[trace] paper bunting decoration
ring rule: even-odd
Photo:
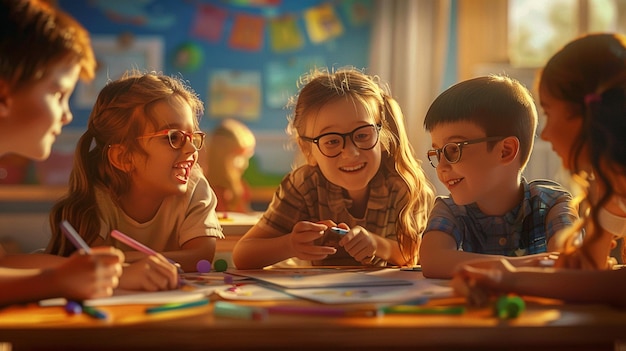
[[[297,25],[297,18],[294,16],[286,16],[270,20],[269,26],[271,47],[276,52],[282,52],[294,50],[301,48],[303,46],[304,40],[302,34]]]
[[[372,14],[371,12],[373,7],[371,0],[348,0],[342,2],[345,12],[349,18],[351,24],[357,26],[370,22]]]
[[[268,9],[261,14],[251,14],[236,10],[228,9],[212,4],[200,3],[196,5],[196,14],[192,27],[192,35],[210,42],[216,43],[222,40],[224,35],[229,36],[226,40],[231,48],[248,51],[261,51],[264,45],[265,33],[265,28],[268,28],[269,47],[275,52],[281,53],[300,50],[306,43],[306,38],[299,22],[302,18],[310,42],[316,44],[331,40],[344,34],[344,26],[336,8],[343,10],[352,26],[359,26],[371,22],[373,0],[356,0],[328,1],[316,6],[289,13],[277,13],[276,5],[280,4],[280,0],[223,0],[232,5],[239,5],[243,7],[257,6]],[[232,29],[230,26],[232,16]]]
[[[343,33],[343,26],[335,11],[333,6],[329,3],[327,3],[310,9],[305,12],[304,17],[308,33],[310,38],[313,43],[320,43],[339,36]]]
[[[251,51],[259,51],[262,49],[265,23],[265,19],[263,17],[244,14],[236,14],[232,32],[229,43],[232,48]]]
[[[206,39],[211,42],[218,42],[221,38],[225,20],[227,16],[226,10],[220,8],[209,4],[200,4],[197,8],[196,15],[192,31],[192,34],[200,38]]]

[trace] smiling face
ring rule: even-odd
[[[571,157],[572,148],[574,143],[581,131],[583,123],[583,118],[577,110],[577,107],[565,101],[554,98],[542,85],[539,90],[540,103],[546,117],[546,123],[540,135],[542,139],[551,143],[553,149],[559,156],[562,160],[563,167],[569,170],[573,168]]]
[[[42,79],[15,92],[9,92],[8,98],[2,100],[8,109],[3,110],[8,114],[2,116],[4,133],[0,155],[4,153],[13,152],[32,159],[41,160],[47,159],[51,151],[52,145],[64,126],[72,121],[72,116],[69,106],[69,99],[79,78],[80,66],[74,63],[58,63]]]
[[[356,147],[349,136],[346,136],[344,148],[338,156],[331,158],[323,155],[317,146],[311,145],[311,161],[319,166],[325,177],[331,182],[347,190],[353,200],[361,198],[367,193],[369,183],[378,171],[381,164],[381,147],[380,140],[372,149],[363,150]],[[305,136],[313,138],[325,133],[348,133],[359,127],[377,123],[362,105],[348,98],[340,98],[323,106],[315,116],[310,116],[307,124]]]
[[[438,178],[448,189],[456,204],[465,205],[475,202],[479,202],[483,199],[488,198],[497,184],[496,180],[501,178],[497,149],[488,150],[488,142],[479,143],[462,146],[461,157],[458,162],[451,164],[441,155],[439,163],[436,169]],[[432,149],[440,149],[446,144],[453,142],[462,142],[486,137],[485,132],[474,123],[463,121],[439,124],[431,129]]]
[[[167,135],[158,135],[160,136],[149,137],[138,139],[148,156],[138,154],[134,155],[134,169],[132,175],[132,187],[134,195],[141,194],[147,197],[158,197],[186,193],[187,185],[192,168],[197,161],[198,152],[188,139],[181,149],[173,149],[170,144]],[[167,101],[158,102],[151,111],[158,124],[158,128],[149,127],[144,131],[145,135],[169,129],[178,129],[190,133],[195,131],[194,116],[189,105],[180,98],[174,97]]]

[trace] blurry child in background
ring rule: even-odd
[[[251,212],[250,201],[250,190],[248,185],[243,179],[243,175],[249,164],[249,160],[254,154],[256,140],[254,135],[246,125],[234,119],[225,119],[213,131],[209,139],[207,147],[207,165],[204,172],[211,187],[215,192],[217,197],[217,206],[216,211],[221,212],[231,211],[236,212]]]
[[[555,268],[515,267],[505,261],[493,260],[473,263],[462,268],[455,278],[457,291],[461,293],[475,292],[499,294],[511,292],[519,294],[561,299],[574,302],[607,303],[626,308],[626,268],[612,270],[609,254],[615,243],[614,239],[626,236],[626,120],[626,36],[618,34],[592,34],[577,39],[567,44],[550,59],[541,73],[538,84],[540,101],[548,120],[540,136],[551,143],[554,150],[562,158],[563,166],[578,178],[586,191],[581,219],[571,230],[566,246],[559,256]],[[575,235],[582,226],[586,230],[582,244],[573,245]]]
[[[69,108],[69,99],[79,78],[90,80],[94,77],[95,61],[88,32],[70,16],[44,2],[20,0],[0,0],[0,156],[10,153],[14,153],[36,160],[45,160],[50,154],[52,145],[64,125],[71,122],[72,114]],[[22,255],[6,255],[0,246],[0,305],[33,301],[46,298],[61,297],[77,300],[109,296],[118,284],[124,258],[123,252],[109,247],[95,248],[90,256],[80,251],[67,258],[36,254]]]
[[[291,105],[294,109],[288,127],[308,163],[294,170],[285,177],[263,217],[235,246],[233,254],[234,263],[240,269],[260,268],[291,258],[312,262],[317,265],[412,265],[416,263],[420,239],[434,197],[432,188],[414,155],[406,134],[403,115],[398,105],[376,79],[350,67],[332,72],[317,69],[301,79],[304,85]],[[338,238],[336,246],[324,245],[327,236],[338,236],[327,228],[338,225],[349,232]]]
[[[458,264],[489,255],[504,255],[517,264],[532,264],[536,260],[546,258],[546,252],[557,250],[554,234],[573,223],[578,214],[570,202],[573,198],[565,189],[553,181],[539,180],[528,182],[521,176],[532,151],[537,123],[536,109],[530,93],[516,80],[501,76],[489,76],[471,79],[454,85],[436,98],[427,112],[424,123],[426,129],[431,134],[433,149],[428,152],[428,157],[437,171],[438,179],[450,190],[450,195],[437,198],[424,235],[420,255],[424,276],[434,278],[450,278]],[[529,257],[516,257],[541,253]]]
[[[78,142],[67,196],[53,206],[51,215],[52,237],[47,250],[53,254],[68,255],[75,249],[61,234],[56,225],[62,220],[67,220],[74,225],[90,245],[110,244],[125,250],[127,262],[140,262],[125,269],[119,286],[130,289],[160,290],[176,287],[176,268],[161,255],[151,256],[131,249],[111,238],[110,231],[116,229],[180,264],[185,271],[195,271],[197,262],[202,259],[213,260],[217,238],[223,237],[215,211],[216,198],[197,163],[198,151],[203,146],[205,134],[199,130],[199,118],[203,111],[202,103],[192,90],[179,79],[154,73],[129,72],[119,79],[108,83],[99,94],[89,119],[87,129]],[[146,274],[145,264],[150,264],[152,276]]]

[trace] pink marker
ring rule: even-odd
[[[144,253],[148,255],[157,255],[158,253],[154,250],[126,235],[119,231],[114,229],[111,233],[112,237],[127,245],[136,250]],[[180,274],[185,273],[184,272],[178,263],[168,258],[166,258],[170,263],[176,266],[179,273],[179,285],[183,285],[182,276],[181,278]]]
[[[157,255],[158,253],[152,249],[130,237],[115,229],[111,231],[111,236],[116,239],[130,247],[144,253],[148,255]]]

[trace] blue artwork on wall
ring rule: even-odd
[[[201,121],[202,129],[211,130],[221,118],[232,117],[241,119],[254,131],[283,132],[287,122],[286,100],[297,91],[296,83],[299,76],[315,66],[368,68],[373,3],[369,0],[198,0],[194,1],[158,0],[58,0],[58,5],[78,19],[91,34],[99,66],[96,80],[90,84],[79,84],[71,102],[75,118],[70,127],[85,128],[92,104],[98,92],[108,79],[117,79],[126,69],[155,70],[170,75],[179,75],[191,85],[205,103],[205,113]]]

